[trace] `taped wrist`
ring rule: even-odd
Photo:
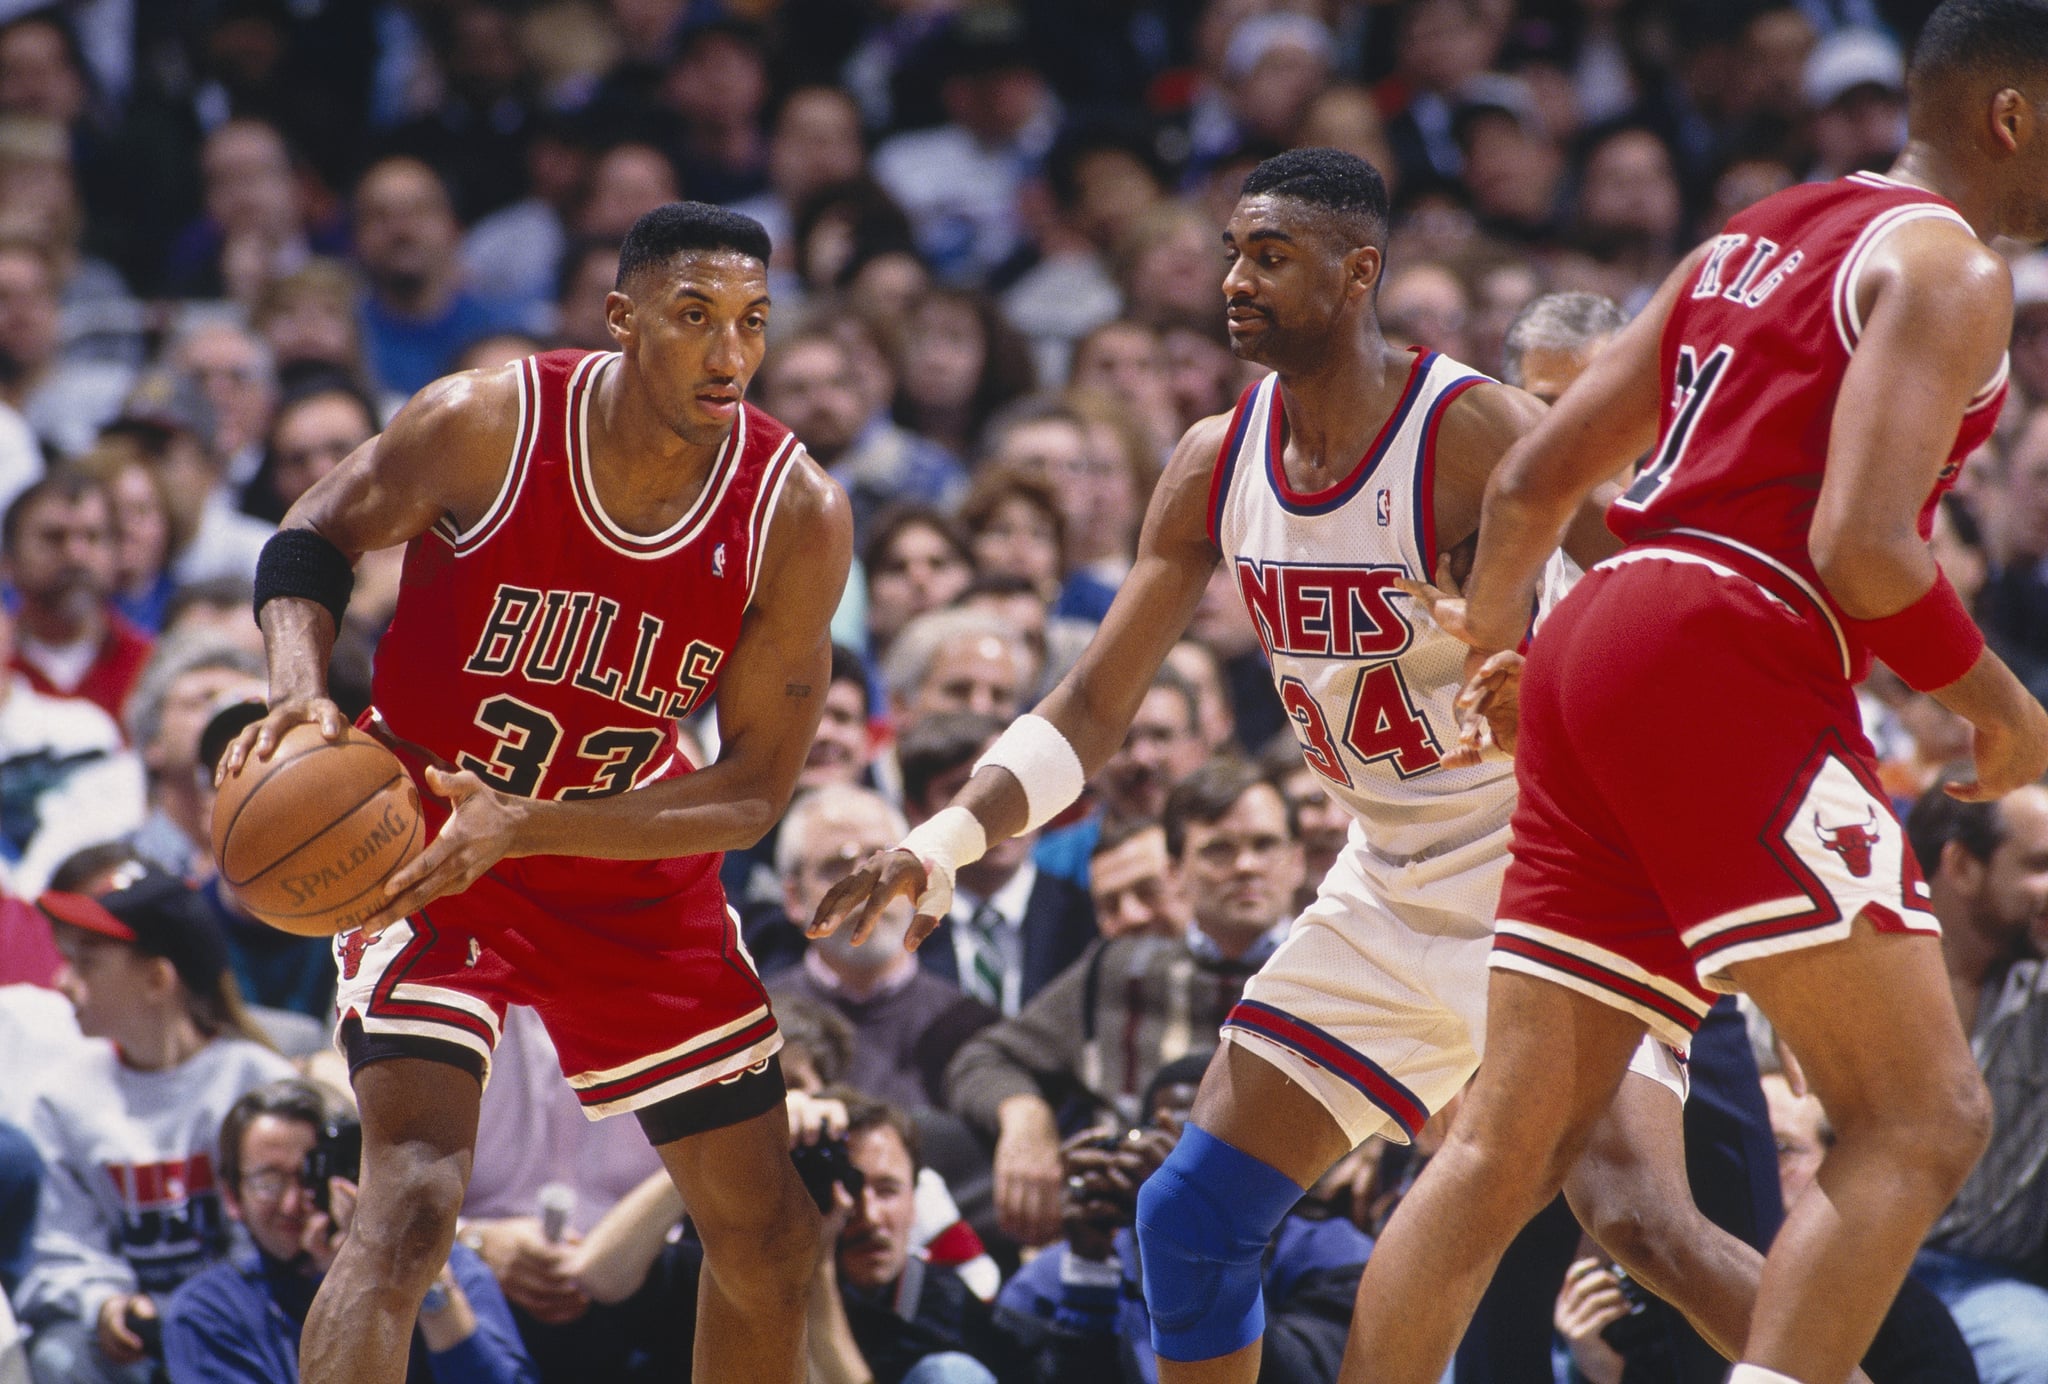
[[[927,885],[915,904],[917,914],[942,918],[951,908],[956,870],[981,858],[987,848],[987,836],[982,824],[966,807],[948,806],[913,829],[898,846],[916,856],[927,867]]]
[[[1049,721],[1034,714],[1026,714],[1007,728],[975,765],[976,772],[990,765],[1002,767],[1017,779],[1026,796],[1028,817],[1019,834],[1040,828],[1078,799],[1085,785],[1085,772],[1072,746],[1062,732]]]
[[[1925,594],[1901,610],[1875,620],[1847,620],[1849,628],[1875,658],[1883,662],[1915,691],[1928,692],[1953,683],[1973,667],[1985,646],[1984,638],[1946,574],[1938,570],[1936,580]]]
[[[253,606],[257,620],[268,601],[282,597],[310,600],[328,609],[338,631],[341,626],[353,588],[353,568],[348,558],[335,544],[308,528],[284,528],[270,538],[261,550],[255,572]]]

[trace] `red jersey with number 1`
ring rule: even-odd
[[[632,534],[608,516],[594,485],[590,450],[593,399],[606,372],[621,368],[618,354],[556,350],[520,363],[517,441],[500,491],[487,512],[463,531],[445,519],[407,547],[397,612],[376,656],[374,702],[392,731],[516,796],[575,801],[626,791],[691,769],[677,748],[676,721],[708,705],[752,598],[766,529],[801,446],[781,423],[744,403],[696,501],[682,517],[658,535]],[[601,862],[555,857],[566,890],[673,892],[699,876],[715,878],[716,858],[707,855],[684,862]],[[442,801],[422,792],[434,828],[446,814]],[[547,872],[546,858],[529,858],[520,873]]]
[[[1939,218],[1969,228],[1952,204],[1932,193],[1876,174],[1860,173],[1827,183],[1802,185],[1774,195],[1733,216],[1673,308],[1662,341],[1662,374],[1673,385],[1664,402],[1660,444],[1629,490],[1609,509],[1609,526],[1627,542],[1697,537],[1750,550],[1822,602],[1844,644],[1846,672],[1855,679],[1868,669],[1869,655],[1843,634],[1839,612],[1827,598],[1807,549],[1839,392],[1863,323],[1856,295],[1869,252],[1892,230],[1914,219]],[[1937,484],[1924,499],[1920,532],[1930,534],[1937,497],[1952,484],[1964,458],[1991,435],[2007,390],[2004,364],[1970,403]]]

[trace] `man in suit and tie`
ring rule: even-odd
[[[915,953],[922,966],[1007,1015],[1014,1015],[1079,956],[1098,935],[1091,897],[1082,886],[1039,870],[1031,859],[1036,832],[995,843],[978,861],[959,870],[949,922],[953,923]],[[921,719],[906,732],[897,747],[906,815],[913,826],[944,806],[972,774],[974,763],[1008,724],[1000,717],[961,712],[941,712]]]

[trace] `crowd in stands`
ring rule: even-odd
[[[864,946],[802,934],[817,901],[862,858],[944,806],[993,737],[1069,668],[1125,577],[1160,466],[1182,432],[1254,381],[1224,337],[1218,234],[1249,168],[1284,147],[1331,144],[1372,160],[1395,194],[1379,317],[1389,340],[1537,388],[1539,339],[1509,329],[1546,294],[1599,295],[1616,324],[1732,212],[1796,182],[1885,167],[1904,141],[1904,52],[1933,0],[62,0],[0,2],[0,1336],[0,1384],[248,1384],[296,1379],[297,1331],[352,1208],[347,1077],[328,1045],[336,967],[327,946],[257,924],[215,876],[208,841],[213,764],[265,695],[262,639],[248,612],[256,552],[293,503],[435,377],[555,348],[608,349],[603,303],[634,218],[680,196],[742,209],[773,234],[771,348],[749,397],[785,421],[853,498],[859,562],[838,615],[826,713],[789,815],[722,874],[782,1023],[796,1152],[828,1217],[809,1306],[813,1379],[922,1384],[1157,1379],[1130,1225],[1137,1189],[1179,1138],[1222,1014],[1316,889],[1350,826],[1304,764],[1234,584],[1221,572],[1115,756],[1068,815],[962,869],[947,926],[910,955],[900,906]],[[1963,805],[1936,787],[1969,748],[1968,726],[1879,667],[1861,691],[1870,734],[1933,891],[1958,1000],[1998,1104],[1993,1148],[1935,1233],[1868,1366],[1873,1380],[2048,1379],[2048,789]],[[700,1257],[681,1204],[633,1121],[584,1121],[538,1019],[515,1007],[494,1060],[458,1243],[421,1312],[409,1380],[541,1384],[688,1377]],[[2001,654],[2048,695],[2048,255],[2010,246],[2017,304],[2004,420],[1938,511],[1937,554]],[[1266,1381],[1333,1380],[1362,1263],[1455,1107],[1408,1145],[1369,1142],[1306,1196],[1267,1257]],[[1535,1350],[1463,1350],[1460,1383],[1719,1379],[1681,1323],[1590,1248],[1538,1287]],[[365,556],[332,670],[336,701],[355,715],[398,590],[398,551]],[[1830,1138],[1817,1104],[1759,1047],[1782,1180],[1754,1189],[1766,1208],[1799,1194]]]

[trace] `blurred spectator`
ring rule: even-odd
[[[1084,889],[1039,870],[1030,857],[1037,834],[1026,833],[995,844],[973,864],[961,866],[945,928],[917,950],[918,964],[1003,1014],[1015,1015],[1080,956],[1097,934],[1092,904]],[[897,748],[903,777],[905,815],[913,826],[940,811],[971,777],[975,763],[1001,731],[1009,716],[945,714],[933,716],[905,733]]]
[[[878,515],[892,504],[949,505],[964,488],[965,475],[958,461],[938,445],[891,420],[885,410],[886,398],[871,395],[849,347],[822,325],[778,344],[765,363],[758,384],[762,404],[797,433],[813,456],[849,492],[859,542],[871,544],[878,533]]]
[[[1024,339],[999,316],[992,301],[979,293],[940,289],[920,295],[904,324],[895,412],[898,422],[957,457],[969,454],[990,414],[1033,388],[1034,370]]]
[[[857,652],[835,643],[832,651],[831,666],[822,719],[797,781],[800,791],[832,784],[862,784],[876,752],[869,726],[871,716],[866,669]]]
[[[942,278],[965,279],[984,275],[1009,261],[1024,245],[1017,205],[1025,171],[1047,154],[1058,128],[1058,103],[1029,59],[1016,18],[1009,10],[977,6],[960,9],[934,47],[946,124],[933,129],[912,131],[885,140],[873,153],[874,176],[911,215],[923,257]]]
[[[1212,130],[1205,129],[1199,117],[1193,132],[1194,156],[1198,164],[1225,153],[1238,153],[1247,144],[1286,147],[1293,143],[1311,101],[1329,82],[1335,54],[1333,35],[1320,20],[1302,13],[1270,12],[1248,16],[1233,27],[1223,55],[1223,93],[1227,107],[1228,143],[1223,145],[1224,121],[1217,120]]]
[[[1351,83],[1338,83],[1325,87],[1310,102],[1302,119],[1296,141],[1299,146],[1337,148],[1368,161],[1381,173],[1391,198],[1398,198],[1400,168],[1387,137],[1384,120],[1370,90]]]
[[[202,631],[170,635],[160,640],[126,704],[125,725],[147,778],[147,814],[130,839],[137,853],[155,866],[196,885],[215,874],[211,846],[212,766],[200,763],[200,735],[211,717],[226,703],[267,698],[264,658],[244,646]]]
[[[86,219],[73,172],[67,134],[58,122],[36,117],[0,116],[0,240],[21,240],[43,248],[59,286],[60,330],[64,354],[70,358],[102,358],[136,366],[143,355],[143,309],[132,297],[118,269],[85,249]]]
[[[1068,381],[1070,389],[1088,391],[1118,401],[1120,411],[1140,429],[1151,458],[1166,458],[1181,435],[1178,412],[1174,404],[1162,335],[1150,324],[1122,318],[1093,329],[1077,344]]]
[[[680,197],[680,182],[671,156],[652,143],[630,140],[611,145],[600,153],[593,164],[583,197],[571,220],[577,238],[620,244],[641,214]]]
[[[1504,8],[1475,0],[1419,0],[1396,15],[1396,67],[1382,95],[1392,112],[1386,130],[1402,183],[1412,186],[1456,178],[1462,171],[1462,158],[1455,139],[1453,120],[1457,92],[1491,66],[1500,44]]]
[[[903,629],[919,616],[948,605],[966,589],[974,575],[967,539],[955,523],[933,508],[921,505],[898,505],[882,512],[874,521],[861,552],[868,597],[868,650],[871,663],[879,666]]]
[[[1292,912],[1303,863],[1288,810],[1278,791],[1239,760],[1214,760],[1183,780],[1169,800],[1163,823],[1175,888],[1185,901],[1194,925],[1179,939],[1133,930],[1097,943],[1018,1013],[966,1042],[946,1074],[949,1107],[976,1128],[995,1137],[996,1200],[1002,1227],[1022,1244],[1044,1244],[1059,1229],[1062,1177],[1059,1131],[1084,1127],[1105,1115],[1127,1126],[1140,1116],[1139,1097],[1162,1066],[1182,1056],[1213,1051],[1219,1025],[1249,977],[1277,945]]]
[[[1113,266],[1124,300],[1127,315],[1165,327],[1176,322],[1212,327],[1221,321],[1223,309],[1218,234],[1221,228],[1201,212],[1181,202],[1162,202],[1140,216],[1117,248]]]
[[[866,175],[817,189],[795,207],[792,231],[793,268],[806,294],[820,294],[849,289],[865,269],[879,261],[907,259],[921,276],[924,271],[916,252],[915,235],[907,214],[881,185]]]
[[[2015,400],[2029,406],[2048,403],[2048,252],[2036,250],[2021,257],[2012,263],[2014,314],[2010,352],[2010,378]]]
[[[535,310],[553,302],[560,263],[569,246],[568,218],[585,194],[594,157],[593,136],[586,124],[569,116],[543,116],[534,123],[526,146],[524,196],[477,219],[464,234],[461,252],[466,279],[482,296]]]
[[[998,1304],[1051,1323],[1067,1341],[1064,1356],[1072,1377],[1145,1384],[1157,1371],[1133,1225],[1137,1192],[1175,1147],[1190,1118],[1207,1059],[1194,1054],[1164,1065],[1147,1086],[1137,1124],[1128,1129],[1103,1125],[1074,1136],[1062,1145],[1064,1178],[1061,1211],[1063,1238],[1032,1259],[1004,1288]],[[1262,1267],[1266,1320],[1258,1377],[1269,1384],[1303,1384],[1330,1379],[1342,1356],[1358,1282],[1373,1241],[1346,1220],[1316,1218],[1299,1210],[1283,1219]]]
[[[912,911],[909,901],[897,901],[857,946],[848,927],[810,943],[800,966],[771,979],[768,991],[779,1008],[790,995],[825,1006],[845,1017],[853,1032],[852,1062],[837,1079],[864,1093],[908,1109],[941,1105],[944,1068],[965,1038],[1001,1017],[996,1008],[963,994],[959,986],[936,974],[903,946]],[[802,796],[787,814],[778,838],[777,863],[789,918],[807,925],[828,890],[874,852],[894,846],[908,829],[901,814],[873,791],[848,785],[827,785]],[[927,944],[943,948],[944,937]]]
[[[1023,644],[1037,673],[1022,704],[1033,703],[1058,683],[1085,649],[1094,626],[1090,622],[1053,617],[1040,585],[1012,573],[988,572],[977,576],[952,605],[956,608],[981,611],[1007,624]]]
[[[1555,403],[1569,383],[1576,379],[1610,339],[1626,325],[1626,317],[1611,299],[1588,293],[1562,293],[1547,295],[1515,316],[1503,341],[1502,381],[1524,390],[1547,404]]]
[[[1913,1271],[1951,1310],[1986,1384],[2016,1384],[2048,1373],[2048,1292],[2035,1279],[2048,1243],[2048,1172],[2041,1155],[2048,1146],[2048,1103],[2040,1098],[2039,1076],[2048,1060],[2048,970],[2041,961],[2039,934],[2048,913],[2048,789],[2032,785],[1994,802],[1959,802],[1937,788],[1923,795],[1906,820],[1911,846],[1928,880],[1952,990],[1993,1099],[1994,1139],[1954,1202],[1932,1230]]]
[[[1039,211],[1035,262],[1002,295],[1005,318],[1032,340],[1039,377],[1049,381],[1065,376],[1072,345],[1091,330],[1116,318],[1122,306],[1121,294],[1107,267],[1108,258],[1144,213],[1166,196],[1164,168],[1155,149],[1137,130],[1101,122],[1065,132],[1047,154],[1043,192],[1051,204]]]
[[[438,376],[465,342],[486,333],[519,325],[516,310],[483,299],[463,283],[458,224],[447,187],[433,168],[411,157],[390,157],[373,164],[355,185],[355,256],[369,284],[360,304],[365,353],[377,384],[408,396]]]
[[[363,350],[361,326],[355,311],[356,284],[349,270],[339,260],[320,258],[267,285],[257,299],[251,314],[251,324],[269,347],[275,369],[281,374],[300,366],[319,365],[336,369],[363,386],[369,379]]]
[[[243,494],[242,508],[255,517],[275,525],[310,487],[341,464],[351,453],[379,431],[374,404],[343,375],[323,372],[301,376],[286,388],[272,415],[262,449],[262,461]]]
[[[19,898],[35,898],[59,862],[85,846],[110,840],[134,829],[143,817],[143,778],[134,756],[123,750],[120,729],[104,710],[81,698],[48,696],[35,690],[24,675],[13,670],[14,618],[0,605],[0,610],[0,715],[0,885]]]
[[[263,652],[262,632],[251,615],[253,585],[247,578],[219,577],[181,584],[168,601],[158,643],[201,633],[259,655]],[[337,667],[330,670],[330,681],[339,687],[342,669],[338,666],[345,639],[337,642]],[[338,702],[346,694],[336,691]]]
[[[1517,78],[1488,73],[1466,84],[1460,93],[1453,123],[1464,162],[1464,181],[1472,196],[1472,208],[1487,233],[1515,242],[1539,242],[1554,236],[1561,223],[1564,154],[1546,128],[1529,85]]]
[[[1160,820],[1170,791],[1203,763],[1210,753],[1202,729],[1199,693],[1178,670],[1167,664],[1158,671],[1133,718],[1122,745],[1095,777],[1094,786],[1100,795],[1107,816],[1115,820]]]
[[[2028,408],[2008,434],[2005,481],[1997,508],[1985,514],[1991,526],[1987,535],[1996,565],[1978,606],[1990,638],[2014,660],[2015,670],[2040,696],[2048,668],[2048,404]]]
[[[214,455],[222,460],[228,480],[237,487],[250,481],[260,463],[265,439],[277,397],[277,376],[267,346],[257,334],[234,321],[216,318],[195,324],[172,344],[168,361],[180,375],[196,384],[209,410],[214,429],[207,441]]]
[[[1219,332],[1194,323],[1167,323],[1161,330],[1170,390],[1177,413],[1177,427],[1181,432],[1203,418],[1229,410],[1236,400],[1242,367]]]
[[[517,201],[526,184],[526,148],[531,135],[531,77],[516,33],[517,12],[496,4],[456,4],[435,15],[428,28],[442,81],[434,107],[392,130],[381,152],[409,156],[441,172],[457,213],[466,223]]]
[[[21,493],[7,508],[0,529],[0,551],[8,586],[16,602],[14,651],[10,666],[38,692],[53,697],[81,697],[116,717],[149,654],[150,639],[122,616],[111,603],[117,579],[115,514],[106,488],[86,471],[67,469],[53,472]]]
[[[35,1102],[28,1128],[50,1168],[30,1273],[19,1297],[22,1318],[34,1328],[30,1352],[36,1378],[49,1384],[149,1379],[151,1365],[137,1323],[160,1317],[162,1298],[228,1249],[217,1171],[220,1118],[246,1090],[292,1072],[249,1023],[229,974],[225,943],[186,885],[137,863],[115,869],[90,893],[44,893],[38,903],[51,918],[67,965],[59,979],[85,1036],[112,1040],[83,1050]]]
[[[686,188],[698,200],[728,204],[759,192],[765,184],[767,155],[762,118],[769,90],[763,35],[744,21],[716,20],[687,28],[658,88],[658,112]]]
[[[1298,742],[1291,734],[1268,749],[1261,758],[1271,781],[1280,790],[1296,820],[1304,858],[1303,883],[1296,896],[1298,911],[1312,903],[1326,875],[1347,843],[1353,819],[1347,809],[1327,788],[1323,780],[1303,760]]]
[[[1859,171],[1886,171],[1905,143],[1905,62],[1899,46],[1883,32],[1865,28],[1841,28],[1821,39],[1806,58],[1801,91],[1813,114],[1810,134],[1814,157],[1808,180],[1822,181]]]
[[[960,519],[969,536],[969,545],[977,573],[1024,579],[1048,605],[1061,591],[1066,564],[1064,517],[1050,482],[1038,475],[1013,465],[983,464],[960,508]],[[1035,660],[1030,685],[1038,684]]]
[[[210,409],[191,385],[160,374],[146,378],[125,406],[122,418],[107,428],[105,434],[137,449],[157,476],[168,507],[170,554],[167,569],[174,582],[180,585],[218,577],[252,580],[258,555],[274,528],[236,510],[228,484],[225,462],[206,442],[213,433]]]
[[[476,1153],[456,1239],[479,1255],[511,1303],[523,1337],[543,1377],[578,1377],[578,1354],[599,1349],[605,1322],[590,1317],[590,1297],[576,1284],[572,1258],[576,1245],[607,1212],[644,1180],[661,1172],[659,1157],[630,1123],[588,1120],[563,1076],[553,1043],[531,1008],[509,1006],[480,1109]],[[566,1208],[563,1228],[550,1240],[543,1216],[550,1202]]]
[[[1187,903],[1174,878],[1163,827],[1154,821],[1109,822],[1102,830],[1093,847],[1089,863],[1089,890],[1100,934],[1105,938],[1140,935],[1176,939],[1183,937],[1189,922]]]
[[[315,1292],[349,1230],[356,1179],[343,1172],[317,1188],[305,1181],[308,1156],[348,1114],[340,1102],[309,1082],[289,1078],[252,1089],[227,1109],[219,1131],[219,1195],[229,1218],[245,1230],[249,1245],[189,1278],[163,1306],[164,1357],[175,1379],[201,1384],[269,1384],[297,1377],[299,1333]],[[536,1379],[503,1295],[476,1254],[458,1243],[421,1308],[406,1379],[414,1384],[530,1384]]]
[[[604,238],[574,242],[562,260],[554,299],[554,345],[585,350],[613,351],[617,345],[610,333],[605,303],[616,282],[619,260],[619,243]]]
[[[1244,752],[1244,748],[1235,744],[1235,724],[1228,688],[1223,681],[1221,665],[1214,652],[1197,639],[1181,638],[1169,649],[1166,663],[1183,677],[1194,690],[1197,702],[1199,730],[1205,757],[1216,754]]]
[[[45,1170],[40,1155],[26,1133],[12,1123],[0,1122],[0,1308],[17,1292],[31,1262],[35,1222]]]
[[[114,438],[101,440],[77,462],[80,468],[97,477],[106,489],[114,516],[114,608],[145,633],[159,629],[173,584],[167,572],[170,538],[169,508],[158,476],[140,449],[128,441]]]
[[[1659,134],[1646,126],[1626,124],[1593,134],[1583,155],[1575,239],[1613,277],[1614,291],[1609,294],[1631,310],[1642,305],[1677,260],[1684,223],[1682,194],[1671,149]]]
[[[1427,261],[1412,261],[1390,274],[1381,290],[1379,311],[1382,328],[1389,344],[1440,352],[1462,362],[1468,353],[1465,334],[1470,304],[1464,284],[1447,266]]]
[[[60,301],[55,271],[42,249],[34,244],[0,241],[0,403],[18,412],[42,442],[62,455],[75,455],[89,448],[100,427],[115,417],[135,379],[132,368],[107,359],[66,359],[62,354]]]
[[[199,164],[204,186],[204,216],[187,228],[170,244],[164,276],[164,288],[181,298],[232,299],[245,306],[254,303],[269,282],[302,268],[317,248],[328,252],[341,248],[325,235],[318,246],[306,223],[291,155],[282,133],[261,119],[235,118],[207,133]]]
[[[797,209],[821,190],[862,177],[867,155],[857,106],[849,93],[833,86],[803,85],[782,94],[771,116],[766,159],[767,189],[732,204],[733,209],[758,220],[769,233],[773,247],[771,290],[796,289],[798,261],[795,230]]]
[[[1037,669],[1028,650],[1010,627],[978,611],[949,609],[922,614],[905,626],[880,663],[899,742],[927,717],[949,712],[967,712],[1009,720],[1019,713],[1024,692],[1035,682]]]
[[[1695,239],[1704,239],[1719,232],[1734,214],[1793,184],[1796,180],[1793,168],[1781,159],[1768,156],[1739,156],[1730,160],[1714,178],[1708,203],[1695,229]]]

